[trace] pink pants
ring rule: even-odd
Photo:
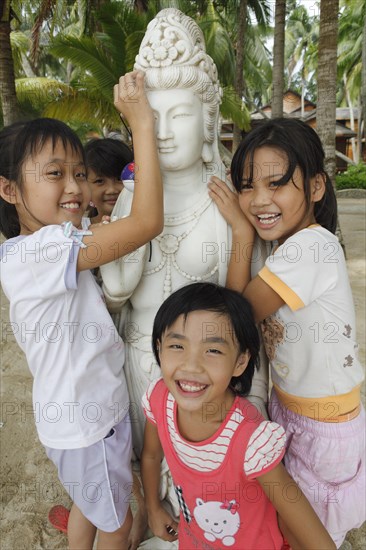
[[[298,484],[320,518],[337,546],[341,545],[349,529],[360,527],[366,518],[365,433],[365,412],[363,406],[359,415],[351,421],[340,423],[331,423],[319,422],[292,412],[285,408],[279,401],[273,388],[269,406],[269,414],[271,419],[284,427],[287,438],[287,449],[284,460],[287,471]]]

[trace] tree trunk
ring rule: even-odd
[[[324,147],[325,155],[325,166],[333,184],[335,186],[336,159],[335,151],[336,147],[336,94],[337,72],[337,46],[338,24],[338,0],[321,0],[320,7],[320,20],[317,81],[318,85],[317,112],[317,131]]]
[[[15,86],[14,67],[10,39],[10,0],[6,0],[1,3],[0,36],[0,98],[2,106],[4,126],[11,124],[20,119],[20,111],[17,100]]]
[[[35,69],[31,63],[30,62],[28,56],[22,53],[21,56],[21,61],[22,67],[26,77],[29,78],[33,78],[38,76],[38,74],[36,74]]]
[[[274,43],[273,50],[273,64],[272,111],[272,118],[281,117],[283,116],[283,103],[284,81],[284,58],[285,36],[285,24],[286,0],[276,0],[275,13]]]
[[[347,86],[347,80],[344,75],[343,81],[345,92],[347,107],[348,105],[350,116],[350,127],[353,132],[355,130],[354,115],[353,105],[348,87]],[[356,140],[353,136],[350,141],[351,141],[352,153],[352,157],[356,164],[359,162],[358,150],[356,142]]]
[[[304,75],[303,76],[304,70],[304,66],[302,69],[301,88],[301,118],[303,119],[305,115],[305,95],[306,81]]]
[[[243,67],[244,65],[244,43],[247,19],[247,0],[240,0],[239,10],[238,31],[236,49],[236,61],[235,84],[235,90],[241,102],[243,101],[244,83]],[[233,132],[233,152],[236,150],[241,140],[241,129],[234,123]]]
[[[363,132],[361,132],[361,139],[359,143],[360,158],[366,159],[366,157],[362,155],[362,135],[363,137],[366,150],[366,15],[365,13],[363,30],[362,47],[361,84],[361,116],[359,120],[359,126],[361,130],[361,125],[363,122]]]
[[[336,99],[337,77],[337,48],[338,26],[338,12],[339,0],[321,0],[320,5],[320,18],[319,35],[318,58],[318,69],[317,80],[318,84],[317,117],[316,127],[324,148],[325,156],[325,167],[335,188],[336,160]],[[345,253],[345,247],[338,218],[337,225],[336,234]]]
[[[134,7],[136,10],[137,11],[141,13],[146,12],[148,9],[148,1],[146,0],[135,0],[134,3]]]

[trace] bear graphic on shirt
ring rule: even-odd
[[[201,498],[196,498],[196,506],[193,511],[194,517],[199,527],[204,531],[204,535],[207,540],[213,542],[220,539],[224,546],[230,546],[234,544],[235,540],[234,536],[240,528],[240,517],[237,511],[239,507],[235,500],[221,502],[215,501],[204,502]]]

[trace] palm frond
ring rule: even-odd
[[[78,38],[67,36],[58,36],[53,42],[50,49],[52,53],[62,58],[70,60],[76,65],[82,67],[86,73],[92,74],[100,87],[100,91],[106,99],[111,99],[113,86],[116,82],[119,76],[115,61],[109,57],[98,43],[94,40],[88,37],[82,37]]]
[[[42,116],[42,112],[45,106],[50,102],[56,101],[61,95],[70,94],[70,91],[68,86],[54,79],[33,77],[29,78],[19,78],[15,80],[17,99],[23,118],[30,119]]]
[[[151,9],[143,13],[130,9],[126,5],[122,10],[120,4],[116,4],[113,11],[110,4],[103,7],[98,13],[99,19],[105,35],[109,40],[108,46],[110,53],[116,61],[118,68],[118,74],[120,75],[132,69],[137,54],[143,37],[145,33],[148,23],[156,13],[151,13]]]
[[[121,122],[117,112],[112,103],[104,101],[96,91],[90,91],[90,89],[80,89],[78,90],[73,90],[72,101],[70,101],[70,97],[66,96],[60,98],[57,102],[50,103],[43,109],[43,116],[60,119],[66,122],[83,123],[91,124],[95,128],[102,132],[103,128],[115,129],[120,128]]]
[[[23,59],[21,58],[29,51],[30,45],[30,40],[23,31],[12,31],[10,34],[10,40],[11,46],[14,65],[15,73],[18,74],[22,72]]]
[[[231,86],[227,86],[223,88],[223,95],[222,102],[220,108],[220,112],[224,119],[230,119],[241,129],[248,130],[250,126],[250,114],[247,108],[243,102],[239,99],[233,87]]]
[[[221,23],[220,19],[211,2],[206,12],[198,19],[198,23],[203,33],[205,40],[207,53],[212,57],[217,67],[220,77],[222,85],[227,85],[233,82],[235,73],[235,58],[233,46],[230,38],[226,30]]]
[[[23,78],[15,79],[17,98],[22,108],[27,111],[31,110],[40,111],[49,103],[57,102],[60,97],[65,96],[71,97],[73,93],[72,88],[66,84],[54,79],[50,79],[43,77],[38,77],[34,78]]]

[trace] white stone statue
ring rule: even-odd
[[[207,184],[213,174],[225,180],[225,167],[220,158],[218,147],[219,108],[222,91],[220,87],[214,62],[206,52],[203,35],[196,23],[177,9],[169,8],[161,11],[150,23],[141,44],[134,68],[144,71],[148,98],[156,117],[156,131],[164,188],[165,225],[162,234],[136,252],[101,268],[107,302],[111,311],[120,313],[119,330],[126,344],[125,370],[132,403],[132,428],[135,454],[139,457],[142,449],[145,419],[140,405],[142,396],[150,381],[160,376],[160,370],[154,359],[151,347],[151,334],[154,316],[164,299],[181,286],[196,281],[210,281],[225,285],[230,249],[231,235],[229,227],[208,195]],[[113,215],[120,217],[127,215],[130,209],[132,193],[124,188],[113,211]],[[172,502],[177,516],[179,511],[175,504],[175,495],[168,475],[162,475],[161,496]],[[256,376],[252,393],[266,401],[266,367],[262,376]],[[263,265],[262,252],[257,253],[258,265],[253,267],[255,272]]]

